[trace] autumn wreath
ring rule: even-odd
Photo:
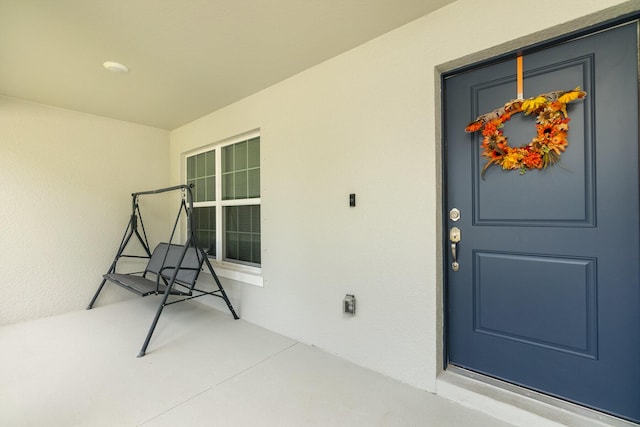
[[[533,98],[512,100],[502,107],[491,112],[480,116],[466,127],[466,132],[474,132],[481,131],[483,137],[482,144],[484,151],[482,155],[489,159],[481,171],[482,177],[490,165],[500,165],[505,170],[519,170],[521,175],[530,169],[543,169],[559,161],[561,154],[569,144],[567,139],[570,119],[567,114],[566,105],[575,100],[584,98],[587,94],[578,87],[568,91],[555,91],[539,95]],[[511,147],[507,138],[502,131],[504,123],[511,119],[512,115],[521,112],[526,115],[537,114],[536,124],[537,134],[529,144],[518,147]]]

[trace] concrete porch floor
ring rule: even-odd
[[[25,426],[346,426],[446,426],[500,427],[508,424],[445,399],[398,382],[314,348],[240,320],[234,321],[230,315],[196,302],[172,305],[164,310],[145,357],[136,358],[159,302],[154,296],[22,323],[0,327],[0,425],[12,427]]]

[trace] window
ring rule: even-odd
[[[186,158],[186,182],[194,185],[194,222],[199,243],[209,255],[218,261],[257,267],[261,266],[260,194],[260,136],[256,132],[249,135],[237,138],[188,154]]]

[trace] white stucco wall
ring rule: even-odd
[[[131,212],[131,193],[167,185],[169,132],[152,128],[4,97],[0,97],[0,251],[1,258],[0,303],[0,325],[81,309],[86,307],[114,256]],[[167,229],[167,203],[150,203],[151,211],[145,221],[150,230]],[[106,289],[97,304],[130,297],[128,293],[112,286]]]
[[[260,127],[262,134],[262,239],[264,288],[227,281],[227,289],[244,319],[315,346],[402,381],[432,391],[441,365],[441,301],[439,155],[438,120],[439,86],[435,67],[494,47],[493,54],[509,51],[508,41],[517,40],[511,49],[574,29],[556,27],[618,4],[612,11],[571,24],[577,27],[639,7],[637,1],[585,0],[488,3],[462,0],[243,100],[171,132],[171,183],[182,182],[181,153]],[[356,294],[359,310],[355,318],[343,318],[340,303],[346,293]],[[348,193],[356,193],[358,206],[348,208]]]

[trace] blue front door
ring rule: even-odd
[[[638,139],[638,88],[637,21],[541,49],[524,53],[524,98],[579,86],[588,93],[585,99],[568,104],[569,126],[568,145],[559,162],[543,170],[530,170],[524,174],[494,165],[481,174],[487,159],[482,156],[482,135],[465,133],[465,126],[481,114],[492,111],[516,97],[516,58],[505,60],[444,77],[445,109],[446,202],[447,251],[446,318],[448,363],[640,423],[640,261]],[[502,128],[511,146],[526,145],[536,134],[535,117],[517,114]],[[460,230],[460,240],[456,245],[457,269],[452,268],[453,258],[448,231],[455,226]],[[460,212],[458,221],[450,212],[455,208]]]

